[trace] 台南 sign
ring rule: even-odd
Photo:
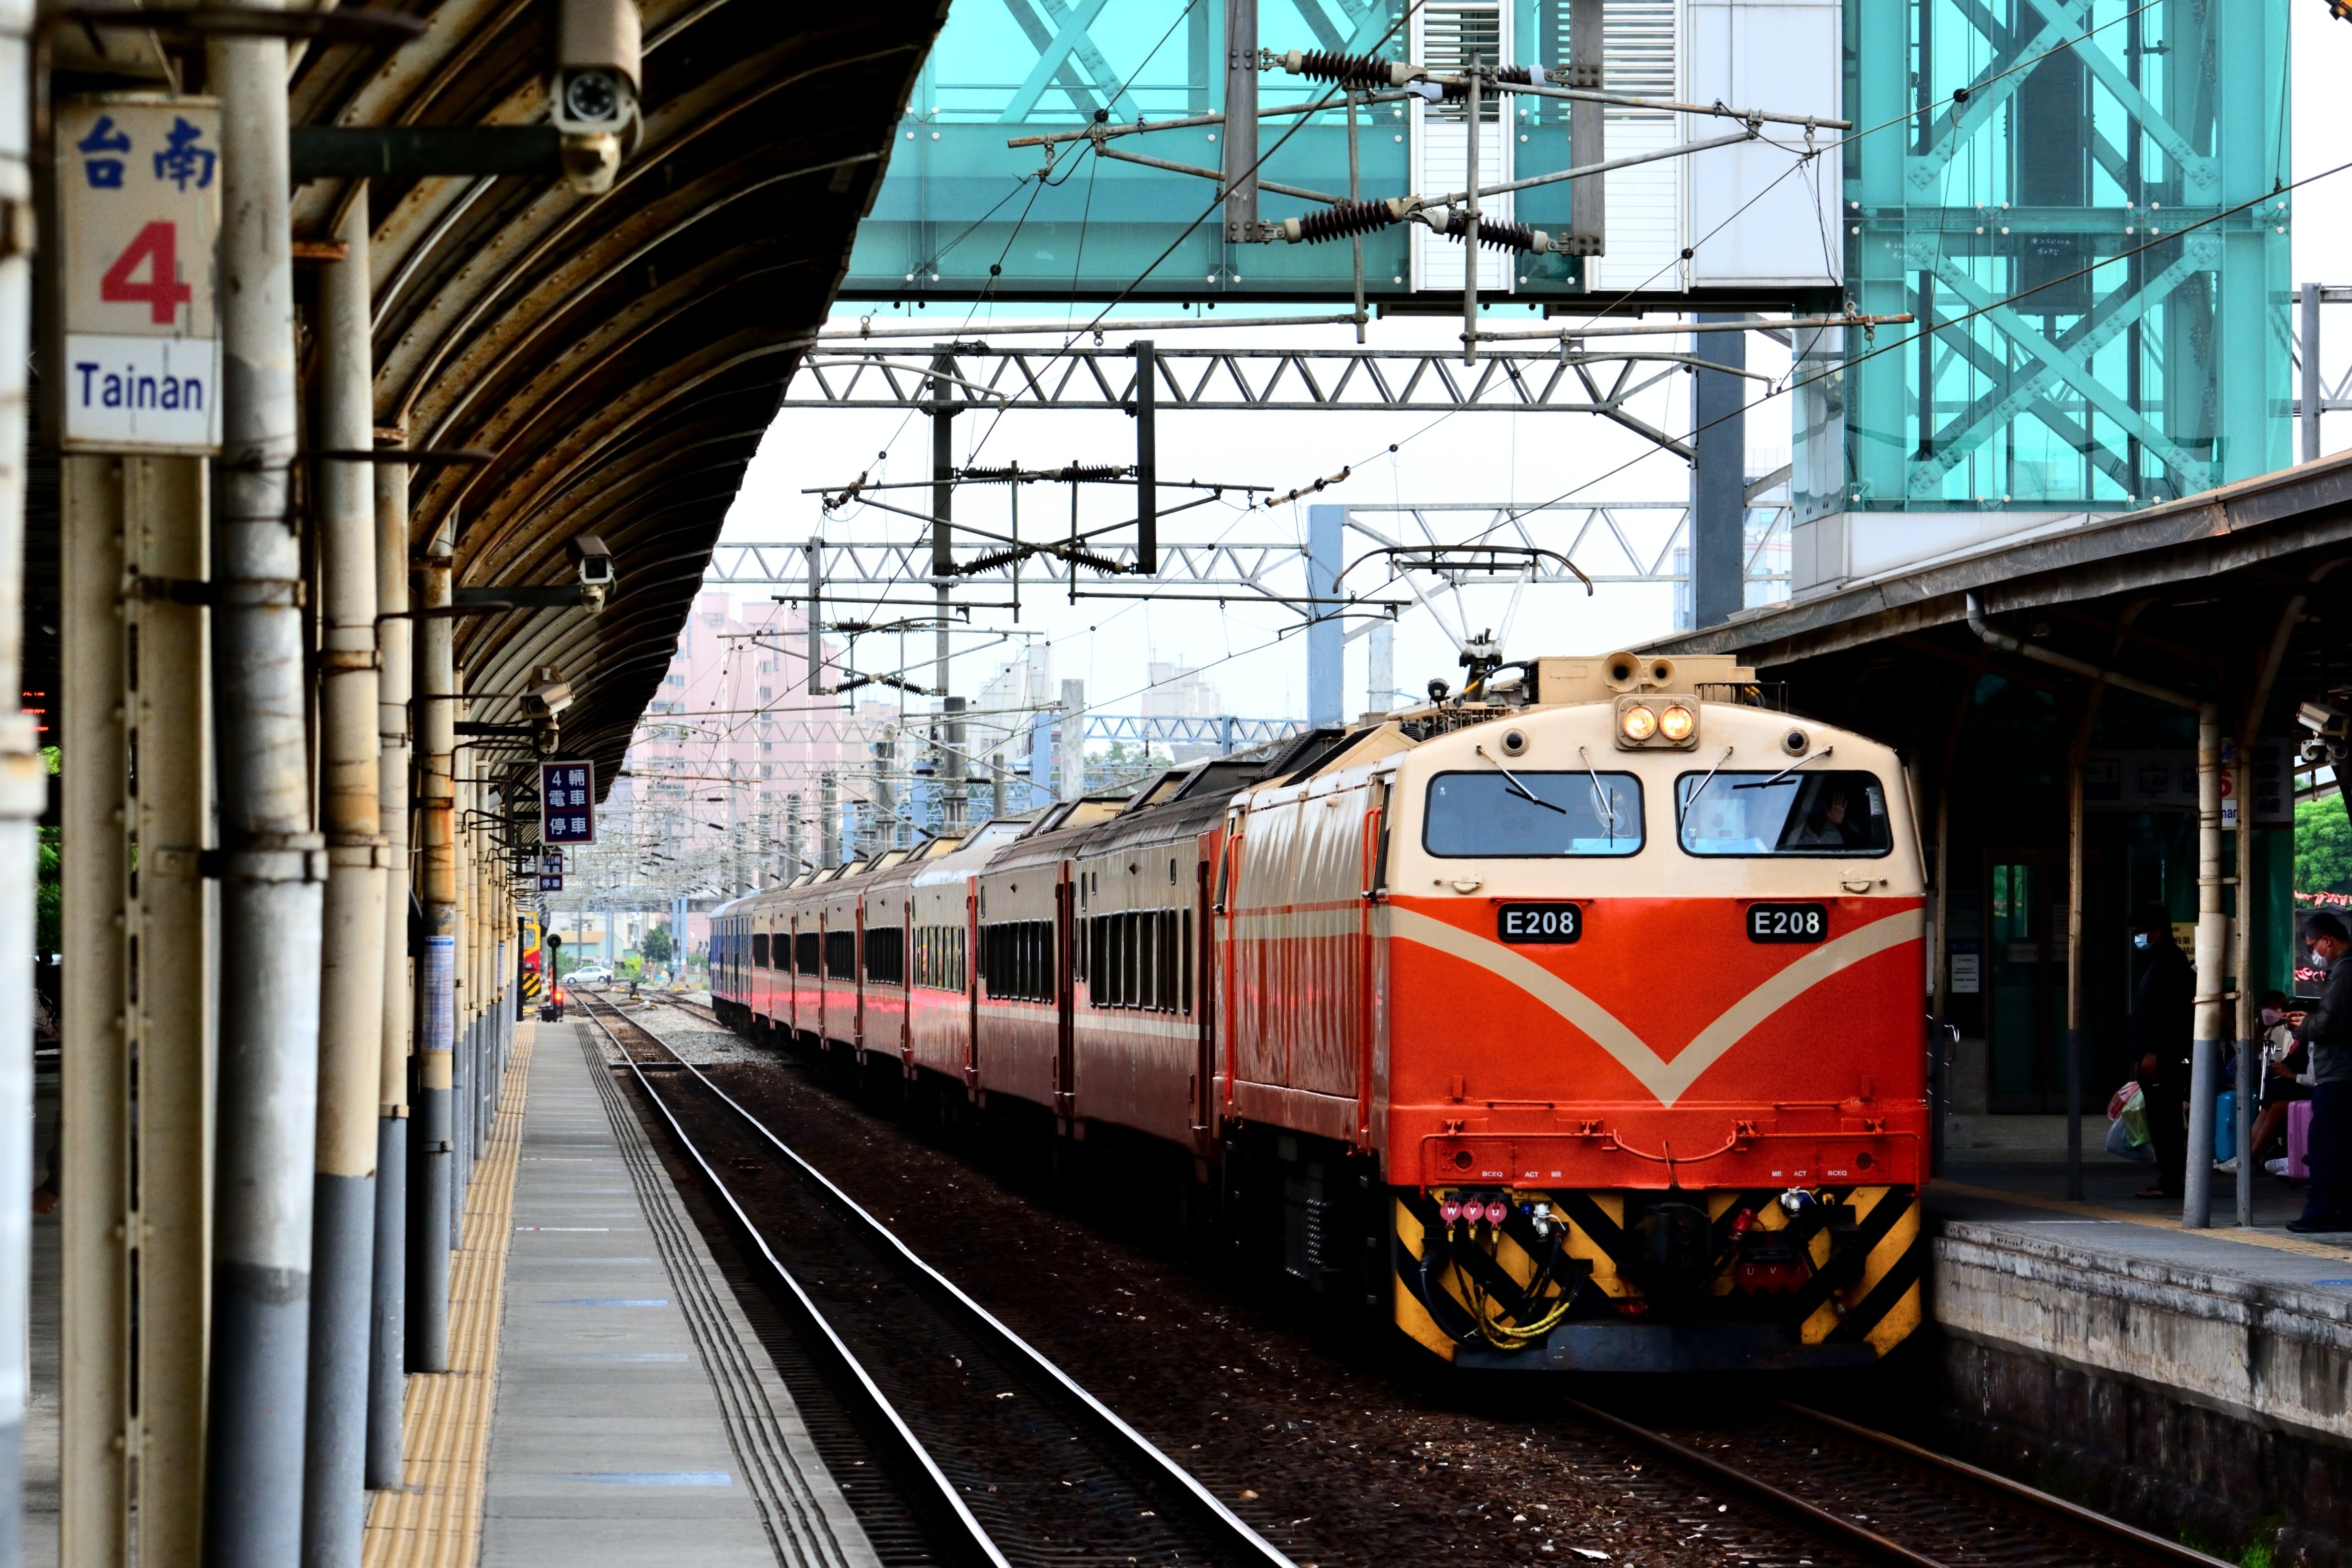
[[[562,762],[541,764],[542,845],[549,846],[593,844],[595,840],[593,765],[587,762]]]
[[[58,191],[62,228],[63,363],[58,374],[67,450],[212,455],[219,449],[221,346],[215,302],[220,204],[219,110],[215,100],[107,94],[66,103],[57,111]]]

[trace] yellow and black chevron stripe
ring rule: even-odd
[[[1392,1230],[1396,1323],[1411,1338],[1450,1361],[1463,1345],[1492,1343],[1480,1321],[1511,1329],[1553,1317],[1580,1291],[1592,1307],[1646,1297],[1631,1276],[1639,1274],[1639,1239],[1627,1227],[1628,1194],[1621,1191],[1510,1191],[1514,1212],[1495,1237],[1493,1249],[1450,1247],[1438,1205],[1450,1193],[1394,1190]],[[1777,1190],[1676,1193],[1675,1199],[1705,1208],[1718,1257],[1731,1253],[1733,1218],[1746,1209],[1765,1235],[1791,1232],[1812,1265],[1805,1286],[1783,1298],[1763,1300],[1798,1343],[1808,1346],[1867,1346],[1882,1357],[1913,1332],[1922,1321],[1925,1256],[1917,1194],[1906,1185],[1817,1188],[1814,1204],[1792,1218],[1779,1205]],[[1641,1321],[1660,1322],[1710,1313],[1706,1305],[1734,1293],[1728,1268],[1685,1301],[1661,1303]],[[1546,1200],[1565,1234],[1539,1289],[1528,1293],[1555,1242],[1537,1236],[1520,1204]]]

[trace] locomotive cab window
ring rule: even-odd
[[[1680,846],[1692,855],[1727,857],[1865,858],[1887,855],[1892,848],[1892,826],[1885,787],[1876,776],[1864,771],[1685,773],[1676,784]]]
[[[1633,855],[1643,845],[1643,795],[1639,779],[1632,773],[1579,770],[1566,772],[1493,771],[1440,773],[1431,780],[1425,801],[1423,847],[1431,856],[1444,858],[1518,858]]]

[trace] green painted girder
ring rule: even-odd
[[[1261,297],[1347,301],[1353,295],[1349,246],[1226,245],[1217,182],[1098,157],[1084,143],[1063,145],[1042,177],[1043,148],[1007,148],[1008,140],[1082,128],[1099,111],[1121,126],[1221,110],[1223,97],[1224,0],[958,0],[907,109],[877,205],[860,228],[842,291],[847,299],[1133,299],[1189,300]],[[1266,47],[1404,56],[1403,0],[1260,0],[1259,40]],[[1261,179],[1342,196],[1349,190],[1346,114],[1336,107],[1307,119],[1260,121]],[[1357,142],[1361,192],[1370,199],[1409,194],[1408,120],[1397,104],[1361,108]],[[1521,177],[1570,166],[1565,106],[1530,98],[1512,105],[1515,169]],[[1119,137],[1110,147],[1214,172],[1222,166],[1222,128],[1195,126]],[[1567,0],[1512,0],[1520,62],[1549,65],[1561,37]],[[1364,238],[1365,292],[1381,300],[1410,292],[1404,231],[1391,228]],[[1572,294],[1581,287],[1578,258],[1522,257],[1519,288],[1537,297]],[[1537,227],[1567,228],[1570,188],[1563,184],[1518,195],[1515,215]],[[1315,101],[1328,87],[1276,69],[1258,78],[1262,106]],[[1260,216],[1275,220],[1313,210],[1317,204],[1265,191]]]
[[[2004,304],[1948,258],[1935,263],[1936,277],[1964,306],[2029,354],[2036,368],[1987,409],[1972,412],[1966,423],[1937,431],[1929,456],[1914,466],[1910,482],[1915,494],[1936,494],[1944,476],[2010,419],[2042,399],[2043,390],[2053,383],[2063,384],[2131,437],[2154,450],[2190,489],[2205,489],[2208,464],[2148,425],[2144,411],[2128,405],[2121,391],[2101,380],[2092,367],[2098,353],[2189,278],[2218,264],[2218,244],[2192,237],[2181,257],[2141,289],[2115,292],[2100,302],[2103,308],[2054,338]]]
[[[1927,145],[1908,160],[1906,175],[1923,193],[1932,186],[1963,144],[1985,132],[1993,116],[2024,84],[2030,72],[2019,65],[2063,50],[2074,56],[2110,92],[2138,130],[2175,161],[2188,187],[2201,194],[2213,188],[2221,175],[2213,159],[2198,150],[2146,97],[2097,38],[2092,0],[2021,0],[2038,17],[2032,33],[2002,25],[1986,6],[1969,2],[1950,6],[1996,50],[1994,57],[1967,85],[1968,97],[1940,111]]]
[[[1838,384],[1800,400],[1797,469],[1816,477],[1799,499],[1803,518],[1843,508],[1936,510],[2004,504],[2018,510],[2114,509],[2250,476],[2290,460],[2287,201],[2274,192],[2284,175],[2288,7],[2279,0],[1848,0],[1847,113],[1861,128],[1846,143],[1847,280],[1853,307],[1878,314],[1910,309],[1933,321],[1931,340],[1850,342]],[[1812,455],[1820,443],[1841,449],[1835,468]]]

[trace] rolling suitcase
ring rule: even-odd
[[[2292,1102],[2289,1108],[2286,1136],[2287,1152],[2286,1174],[2289,1180],[2308,1181],[2310,1176],[2307,1161],[2312,1109],[2312,1102],[2306,1100]]]

